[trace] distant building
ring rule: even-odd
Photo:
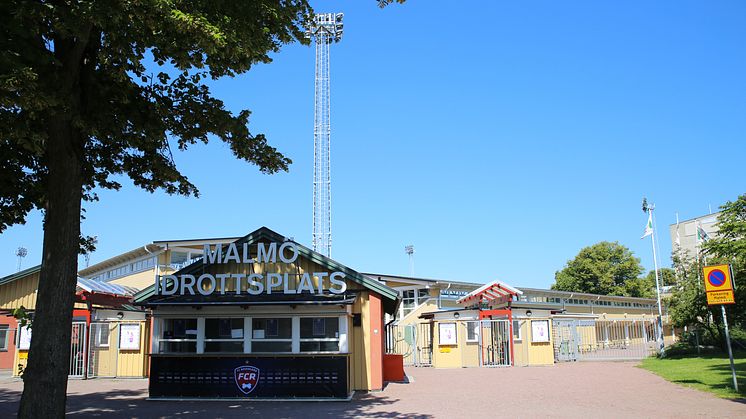
[[[691,258],[695,257],[698,248],[702,242],[717,236],[718,230],[718,217],[720,213],[716,213],[700,216],[689,220],[681,221],[677,224],[671,224],[669,228],[672,246],[672,253],[678,253],[685,258]],[[703,237],[698,238],[698,225],[704,232]]]

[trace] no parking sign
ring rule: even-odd
[[[730,265],[724,264],[720,265],[707,266],[703,268],[705,288],[707,296],[708,305],[735,304],[732,279]]]

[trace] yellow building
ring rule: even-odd
[[[107,377],[145,377],[147,373],[146,345],[149,335],[149,327],[145,319],[145,312],[130,305],[136,289],[119,285],[109,284],[78,278],[71,336],[71,353],[69,363],[69,376],[78,378]],[[0,326],[5,326],[6,334],[3,344],[5,349],[0,357],[0,369],[12,370],[13,375],[19,375],[26,366],[32,334],[30,328],[22,327],[11,314],[11,310],[23,308],[32,318],[36,307],[36,297],[41,266],[37,266],[0,279],[0,312],[7,314],[0,317]]]
[[[476,307],[462,304],[459,300],[478,290],[485,285],[465,282],[369,274],[368,276],[384,281],[399,291],[403,301],[396,318],[388,320],[387,351],[402,354],[406,364],[419,366],[452,367],[507,365],[523,366],[550,365],[556,362],[586,360],[640,359],[653,354],[658,350],[657,305],[654,299],[601,295],[517,287],[512,298],[488,303],[482,300],[480,310],[506,310],[510,312],[509,325],[507,314],[488,320],[476,318],[473,311]],[[440,322],[451,322],[456,324],[457,345],[439,345]],[[663,332],[666,346],[676,341],[675,332],[663,317]],[[446,289],[455,290],[456,298],[438,299]],[[503,350],[510,341],[511,351]],[[448,317],[458,315],[458,319]]]
[[[356,390],[368,391],[383,389],[384,330],[383,315],[395,313],[398,303],[396,291],[266,228],[262,228],[229,243],[220,240],[201,247],[194,243],[178,242],[180,248],[195,246],[200,256],[180,269],[167,271],[159,267],[160,276],[152,276],[150,285],[136,296],[135,303],[152,311],[151,319],[153,335],[150,347],[150,398],[169,398],[256,398],[292,397],[297,398],[347,398]],[[158,256],[166,260],[176,246],[170,241]],[[132,275],[116,279],[120,283],[139,280]]]

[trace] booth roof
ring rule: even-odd
[[[400,300],[397,291],[374,279],[368,277],[298,243],[293,241],[297,246],[300,255],[329,270],[343,272],[346,280],[350,280],[381,296],[384,311],[388,313],[395,313]],[[252,244],[264,241],[280,243],[291,240],[265,227],[263,227],[235,241],[239,245],[244,243]],[[154,284],[135,295],[135,303],[141,305],[148,305],[161,297],[155,295],[155,284]],[[204,264],[201,258],[172,275],[193,274],[202,269]],[[252,304],[248,300],[245,304]],[[240,296],[246,297],[245,293]]]
[[[457,304],[465,304],[478,305],[482,303],[493,304],[497,304],[511,300],[513,296],[521,295],[523,292],[499,280],[496,280],[491,283],[486,284],[457,300]]]

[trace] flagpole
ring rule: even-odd
[[[655,273],[658,310],[659,314],[658,321],[658,341],[661,354],[664,354],[665,349],[663,335],[662,312],[662,308],[660,290],[660,283],[658,270],[658,263],[656,249],[655,227],[654,229],[653,227],[651,235],[651,241],[653,252]],[[648,209],[652,221],[654,205],[651,205]]]

